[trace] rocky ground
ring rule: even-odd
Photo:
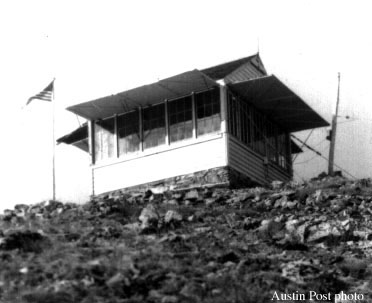
[[[274,183],[271,189],[260,188],[232,190],[225,188],[206,188],[175,192],[118,194],[94,200],[82,205],[49,201],[30,206],[18,204],[14,210],[6,210],[0,219],[0,302],[60,303],[69,302],[110,302],[114,303],[145,302],[173,303],[178,302],[276,302],[281,294],[304,294],[309,302],[310,291],[332,296],[342,293],[363,295],[363,300],[342,300],[338,302],[372,302],[372,180],[351,181],[338,177],[312,181],[305,185]],[[313,297],[311,302],[328,302],[325,297]],[[296,296],[287,297],[285,302],[296,302]]]

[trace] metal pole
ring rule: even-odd
[[[53,171],[52,173],[53,175],[53,200],[56,200],[56,194],[55,169],[55,93],[54,84],[55,78],[53,81],[52,104],[52,121],[53,141],[53,169],[52,167]]]
[[[337,95],[336,112],[332,119],[331,137],[329,153],[328,173],[328,175],[333,176],[334,174],[334,161],[335,147],[336,139],[337,121],[339,104],[340,84],[340,73],[338,73],[338,88]]]

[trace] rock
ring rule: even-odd
[[[284,207],[291,209],[293,209],[298,205],[298,201],[288,201],[286,202]]]
[[[155,208],[152,204],[148,204],[144,209],[143,208],[139,217],[140,223],[141,221],[141,226],[142,230],[156,229],[158,224],[159,218],[159,216]]]
[[[324,242],[322,241],[330,240],[335,238],[339,238],[345,234],[345,231],[340,225],[332,224],[329,222],[324,222],[310,227],[309,226],[308,232],[309,230],[309,234],[307,238],[307,242]]]
[[[182,200],[184,196],[184,194],[180,192],[176,192],[178,193],[173,193],[172,196],[172,198],[178,201]]]
[[[120,273],[118,273],[116,274],[106,281],[106,284],[107,286],[112,288],[113,287],[119,286],[124,280],[125,277]]]
[[[199,199],[199,194],[197,190],[192,190],[187,192],[184,198],[186,200],[195,201]]]
[[[178,206],[179,204],[177,200],[175,199],[171,199],[169,200],[165,200],[164,202],[165,204]]]
[[[206,206],[214,204],[216,202],[216,198],[207,198],[206,200],[205,198],[205,202]]]
[[[165,215],[164,219],[164,223],[166,224],[177,223],[181,222],[182,220],[183,219],[181,214],[180,214],[176,211],[172,210],[168,210]]]
[[[16,215],[14,211],[13,210],[5,209],[3,212],[3,220],[5,221],[9,221],[13,218],[12,217]]]
[[[37,253],[41,252],[44,247],[50,241],[39,232],[34,232],[28,230],[24,231],[17,231],[9,233],[6,237],[1,240],[0,249],[7,250],[19,249],[24,252],[37,252]]]
[[[25,204],[18,204],[14,206],[14,209],[19,212],[27,212],[27,210],[28,210],[30,206]]]
[[[283,223],[274,221],[275,220],[263,220],[260,227],[259,226],[258,232],[261,238],[268,240],[270,239],[273,240],[279,240],[284,238],[285,236],[285,226]]]
[[[279,181],[275,180],[277,181],[272,181],[271,185],[274,190],[278,190],[282,188],[283,186],[283,182],[281,181]]]
[[[135,232],[140,232],[142,229],[141,225],[139,224],[141,223],[135,222],[133,223],[129,223],[124,225],[124,228]]]
[[[57,208],[61,208],[63,207],[63,203],[62,203],[58,201],[53,200],[49,200],[45,203],[44,208],[45,210],[49,212],[51,212],[57,209]]]
[[[231,251],[230,252],[222,254],[222,255],[218,257],[217,261],[221,263],[231,262],[236,263],[238,263],[240,260],[240,258],[235,252]]]

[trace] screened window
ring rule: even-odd
[[[258,112],[254,110],[253,115],[253,148],[260,153],[264,155],[265,155],[265,132],[263,116]]]
[[[277,128],[274,124],[269,121],[267,121],[267,144],[268,156],[269,160],[275,163],[279,162],[278,161],[278,154],[277,145],[278,147],[277,140]]]
[[[119,155],[123,155],[139,151],[140,143],[140,138],[139,115],[139,111],[133,111],[117,117],[118,137],[118,141]]]
[[[115,157],[115,118],[113,117],[107,119],[96,121],[94,127],[95,160],[98,161],[110,158]]]
[[[165,126],[165,104],[163,103],[158,105],[157,105],[146,108],[143,111],[143,145],[144,149],[155,147],[160,145],[165,144],[165,137],[166,133]]]
[[[288,167],[289,169],[289,163],[287,155],[288,155],[287,150],[288,150],[287,145],[287,137],[285,133],[281,133],[278,137],[278,156],[279,154],[278,164],[282,167],[287,169]]]
[[[197,135],[200,136],[209,133],[215,132],[220,130],[221,119],[220,116],[220,108],[219,89],[214,89],[201,93],[195,95],[196,110],[197,126]]]
[[[269,120],[251,105],[229,91],[228,94],[228,129],[229,133],[237,138],[243,143],[262,155],[267,156],[270,161],[288,170],[290,169],[289,138],[287,133],[283,131],[274,123]]]
[[[247,103],[241,101],[240,106],[240,113],[241,133],[241,141],[247,145],[251,145],[251,120],[250,109]]]
[[[168,104],[169,130],[170,143],[190,138],[192,137],[193,126],[192,115],[192,100],[191,96],[171,101]]]

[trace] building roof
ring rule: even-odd
[[[234,92],[250,102],[270,119],[276,122],[283,129],[289,132],[295,132],[313,128],[329,126],[329,123],[318,114],[297,95],[275,76],[271,75],[255,79],[228,84],[229,88]]]
[[[198,92],[207,90],[218,85],[216,82],[203,73],[195,69],[172,77],[167,78],[151,84],[142,86],[113,95],[101,98],[91,101],[75,105],[66,109],[89,120],[103,119],[115,115],[133,110],[141,106],[143,107],[182,97],[188,95],[192,92]]]
[[[87,152],[89,151],[88,136],[88,128],[87,123],[85,123],[81,125],[81,126],[74,130],[70,133],[58,139],[57,140],[57,144],[63,143],[70,144],[71,144]]]
[[[164,79],[157,82],[132,89],[113,95],[75,105],[66,109],[89,120],[103,119],[133,110],[139,107],[143,107],[182,97],[188,95],[192,92],[200,92],[218,86],[217,80],[223,80],[230,89],[252,103],[261,111],[289,132],[293,132],[330,125],[298,96],[275,76],[268,76],[260,58],[258,54],[236,60],[199,71],[197,69]]]
[[[253,72],[259,76],[263,76],[267,75],[266,71],[262,62],[258,54],[250,56],[232,61],[201,70],[205,74],[211,78],[215,80],[225,79],[243,66],[247,66],[248,65],[252,72]]]

